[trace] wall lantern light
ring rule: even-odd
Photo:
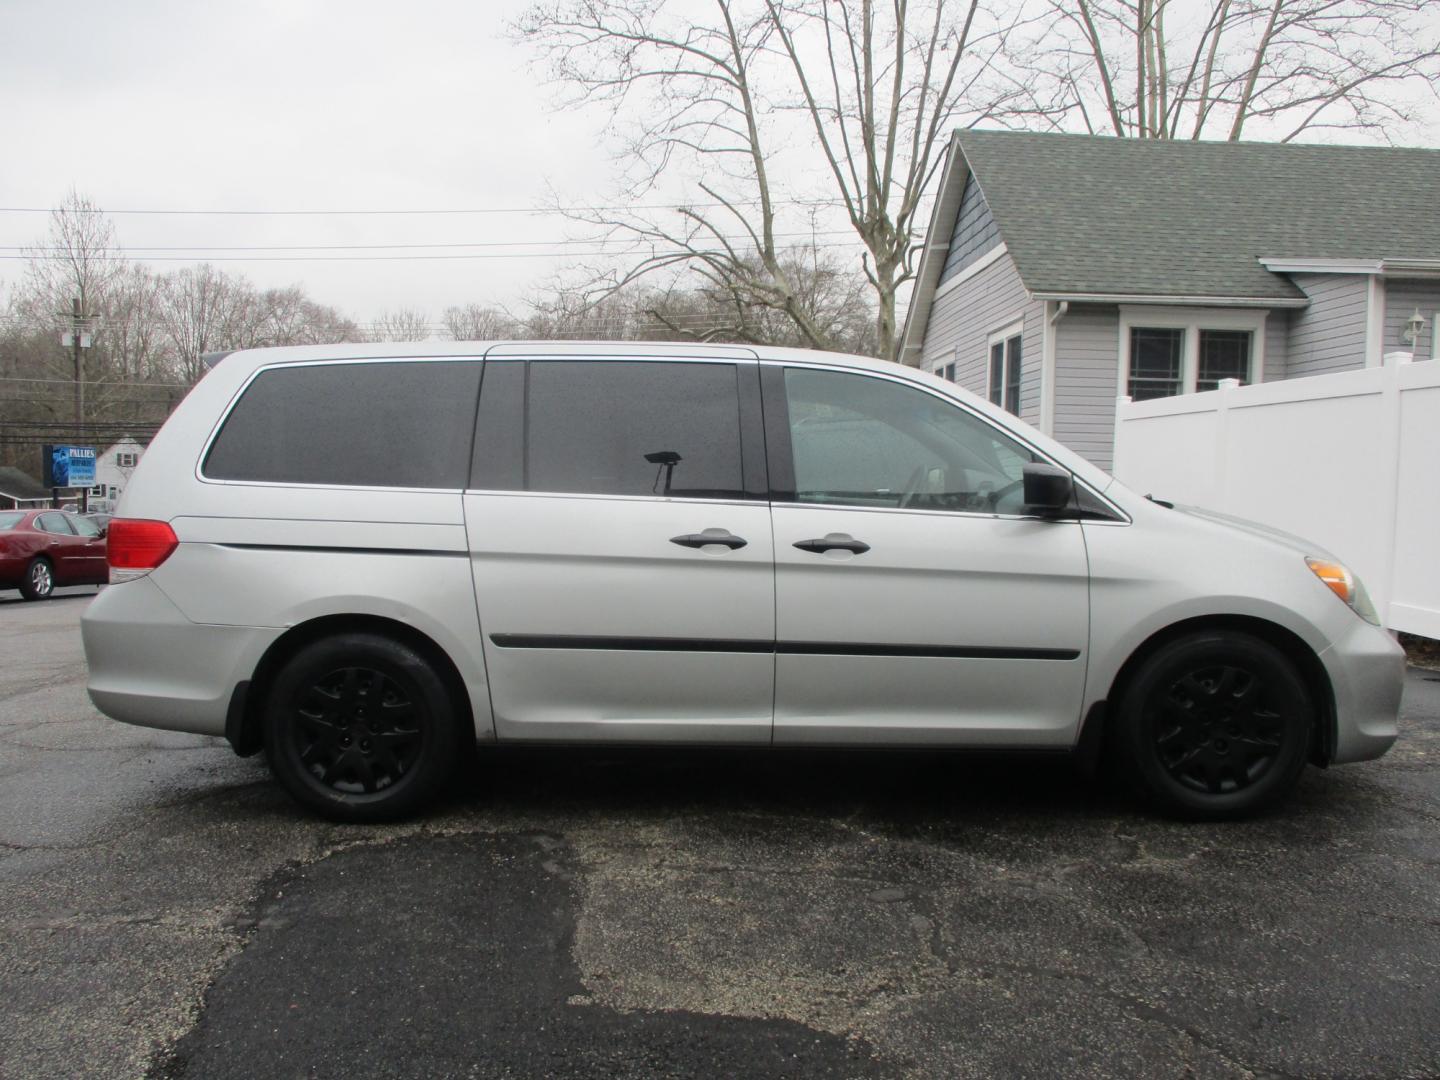
[[[1417,306],[1410,318],[1406,321],[1404,330],[1401,339],[1413,346],[1417,344],[1426,323]]]

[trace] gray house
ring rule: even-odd
[[[1116,397],[1148,398],[1214,389],[1219,379],[1275,380],[1377,365],[1387,353],[1404,351],[1418,361],[1440,356],[1435,329],[1440,300],[1440,150],[1137,140],[1075,135],[961,131],[952,140],[901,341],[901,360],[943,375],[1016,413],[1103,467],[1110,467]]]

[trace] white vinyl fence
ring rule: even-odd
[[[1409,364],[1407,354],[1392,354],[1378,367],[1139,402],[1121,398],[1117,408],[1114,467],[1116,477],[1140,493],[1248,518],[1313,540],[1347,563],[1365,582],[1387,627],[1440,639],[1440,360]]]

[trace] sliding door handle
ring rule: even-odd
[[[870,551],[870,545],[843,534],[832,534],[823,538],[798,541],[793,544],[795,548],[814,553],[823,553],[830,550],[845,550],[857,555]]]
[[[686,534],[670,538],[670,542],[677,545],[692,548],[702,548],[709,545],[722,545],[733,550],[747,546],[748,541],[724,530],[713,530],[700,533]]]

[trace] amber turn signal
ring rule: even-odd
[[[1372,602],[1362,582],[1342,564],[1329,560],[1307,557],[1305,561],[1310,570],[1333,592],[1363,619],[1376,625],[1380,625],[1380,620]]]

